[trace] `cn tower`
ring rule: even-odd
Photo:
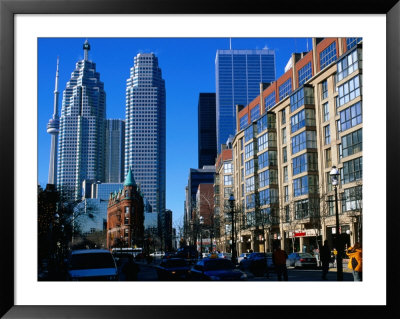
[[[57,143],[59,131],[59,127],[58,104],[58,99],[59,93],[58,89],[59,71],[59,60],[57,57],[57,64],[55,84],[54,97],[54,109],[52,118],[49,121],[47,125],[47,131],[51,136],[50,162],[49,165],[48,184],[56,185],[57,154]]]

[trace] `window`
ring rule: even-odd
[[[287,202],[289,201],[289,188],[288,186],[284,186],[284,201]]]
[[[261,133],[268,128],[268,116],[264,116],[258,120],[257,125],[257,131],[259,135]]]
[[[277,170],[267,170],[258,174],[259,178],[259,188],[267,186],[271,184],[276,184],[278,183]]]
[[[326,99],[328,96],[328,89],[327,80],[324,80],[322,83],[322,99]]]
[[[258,156],[258,168],[261,169],[268,166],[276,166],[277,164],[277,156],[276,151],[267,151],[269,152],[265,152]]]
[[[247,159],[252,156],[254,155],[254,145],[255,144],[251,143],[245,146],[245,159]]]
[[[281,112],[281,124],[285,124],[286,122],[286,109],[283,109]]]
[[[337,82],[341,81],[341,80],[349,75],[358,69],[359,65],[358,64],[358,52],[359,51],[355,50],[354,51],[346,56],[337,63],[337,74],[336,76]]]
[[[291,78],[287,79],[282,85],[279,86],[279,101],[280,101],[287,96],[292,92],[292,87]]]
[[[225,187],[224,190],[224,198],[229,198],[232,193],[232,188],[230,187]]]
[[[328,215],[331,216],[335,215],[334,207],[335,199],[334,201],[334,196],[328,196],[328,200],[327,204],[328,208]]]
[[[360,209],[362,206],[362,186],[357,186],[355,187],[349,188],[344,190],[344,192],[342,196],[342,212]]]
[[[287,140],[286,142],[286,128],[283,128],[282,131],[282,144],[286,144]]]
[[[266,189],[259,192],[260,200],[260,204],[261,206],[279,202],[278,201],[278,193],[277,189]]]
[[[245,182],[246,187],[245,190],[246,188],[246,193],[253,192],[254,192],[254,176],[251,177],[246,179]]]
[[[300,86],[304,84],[307,80],[311,78],[312,75],[311,62],[310,62],[307,64],[298,71],[299,85]]]
[[[343,184],[345,184],[356,181],[362,179],[362,157],[361,157],[343,163],[343,167],[341,170],[341,180]]]
[[[247,209],[251,209],[255,207],[255,194],[251,194],[246,196],[246,207]]]
[[[243,150],[243,144],[244,146],[243,139],[244,138],[241,138],[240,141],[240,150]]]
[[[244,155],[245,154],[241,153],[241,166],[243,166],[244,160]]]
[[[330,175],[330,172],[327,172],[326,175],[326,186],[327,184],[326,191],[328,192],[332,191],[332,179]]]
[[[124,224],[127,225],[129,224],[129,217],[125,216],[124,220]]]
[[[258,138],[258,150],[261,151],[269,147],[276,147],[276,133],[266,133],[259,137]]]
[[[233,185],[233,176],[231,175],[225,175],[224,178],[224,185]]]
[[[318,188],[318,181],[317,176],[311,175],[307,175],[293,180],[293,184],[294,196],[295,197],[303,195],[310,193],[316,193]]]
[[[260,105],[257,105],[257,106],[250,110],[250,121],[252,122],[257,119],[259,118],[260,114]]]
[[[331,144],[330,143],[330,125],[328,125],[324,127],[324,137],[325,145]]]
[[[240,118],[240,130],[241,130],[248,125],[248,116],[246,113],[244,116]]]
[[[295,219],[299,219],[308,218],[309,214],[309,210],[308,205],[309,207],[308,199],[304,199],[304,200],[297,201],[294,203],[295,209]]]
[[[314,109],[304,109],[299,112],[291,117],[291,133],[293,133],[305,126],[315,126],[315,113]]]
[[[320,53],[320,71],[331,63],[336,60],[336,42],[334,42],[330,45]]]
[[[362,111],[361,102],[357,102],[357,103],[351,106],[340,112],[340,127],[342,132],[361,123],[362,123]]]
[[[284,174],[284,181],[285,183],[288,182],[288,166],[284,166],[283,168]]]
[[[329,149],[325,149],[325,166],[326,168],[330,168],[332,166],[331,149],[332,148],[327,148]]]
[[[283,147],[283,163],[286,163],[287,161],[287,147]]]
[[[353,78],[338,87],[337,106],[338,107],[339,107],[349,102],[359,96],[360,96],[361,92],[361,77],[362,76],[358,75]]]
[[[286,205],[284,209],[285,211],[285,222],[288,223],[290,222],[290,214],[289,205],[287,205],[287,207]]]
[[[224,163],[224,173],[227,174],[232,174],[233,172],[233,167],[232,163]]]
[[[353,47],[357,45],[356,44],[362,40],[362,38],[346,38],[347,50],[349,50],[353,48]]]
[[[323,106],[324,122],[329,120],[329,103],[327,102],[328,103],[324,103]]]
[[[315,153],[306,153],[297,157],[293,158],[292,163],[293,172],[293,176],[307,171],[316,171],[317,169],[317,154]]]
[[[276,95],[274,90],[273,92],[268,95],[265,99],[265,106],[266,110],[268,110],[274,106],[276,102]]]
[[[253,138],[254,134],[254,130],[253,125],[250,125],[249,127],[245,129],[244,134],[244,138],[245,142],[247,142],[251,140]]]
[[[314,131],[305,131],[297,135],[292,138],[292,154],[295,154],[306,148],[316,148],[316,132]]]
[[[362,151],[362,129],[360,129],[356,131],[342,137],[341,141],[341,153],[343,158],[354,154],[358,152]]]
[[[245,174],[246,176],[251,174],[254,173],[254,159],[250,159],[252,160],[246,162],[245,165],[245,170],[246,168]]]

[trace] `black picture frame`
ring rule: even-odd
[[[126,0],[50,0],[0,0],[0,149],[2,153],[0,157],[1,206],[2,236],[3,241],[0,260],[0,315],[9,318],[131,318],[188,317],[192,318],[217,317],[240,317],[262,315],[285,317],[293,316],[300,311],[311,316],[326,317],[373,315],[373,317],[392,318],[398,317],[400,312],[396,304],[399,279],[394,257],[398,250],[398,239],[395,228],[399,222],[397,206],[395,202],[398,177],[399,150],[398,146],[399,126],[399,81],[400,5],[397,0],[385,1],[336,1],[333,5],[327,2],[313,0],[309,1],[259,2],[249,0],[245,2],[200,1]],[[377,240],[386,240],[387,271],[386,278],[377,273],[387,284],[387,306],[223,306],[29,306],[15,305],[14,268],[14,179],[15,175],[14,136],[14,19],[16,14],[40,14],[117,14],[121,13],[150,14],[300,14],[310,13],[315,14],[385,14],[387,21],[386,39],[387,43],[386,69],[387,73],[386,126],[387,147],[386,162],[387,189],[386,200],[387,235],[385,239],[376,234]],[[351,299],[352,295],[346,295],[346,287],[343,291],[344,298]],[[374,252],[376,256],[383,252]]]

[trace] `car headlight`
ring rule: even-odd
[[[240,278],[242,280],[247,280],[247,274],[243,273]]]
[[[216,276],[210,276],[210,280],[213,280],[218,281],[216,280],[221,280],[220,277]]]

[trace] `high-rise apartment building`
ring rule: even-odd
[[[96,70],[96,64],[90,60],[88,55],[90,48],[89,42],[86,40],[83,47],[84,51],[84,59],[76,63],[75,69],[72,73],[63,93],[62,107],[61,111],[58,153],[59,155],[57,169],[57,188],[66,199],[76,200],[80,198],[81,194],[82,181],[86,180],[104,181],[105,137],[106,95],[104,88],[104,84],[100,80],[100,75]]]
[[[206,165],[214,165],[217,154],[216,127],[216,97],[215,93],[200,93],[199,97],[198,106],[198,168],[201,168]]]
[[[130,76],[127,80],[126,93],[125,145],[125,174],[131,169],[142,192],[149,201],[152,207],[154,212],[162,212],[165,208],[166,176],[166,101],[165,82],[162,76],[161,70],[158,64],[158,58],[152,53],[139,53],[134,59],[134,65],[130,71]]]
[[[216,92],[217,146],[218,154],[221,150],[221,145],[225,143],[230,135],[235,135],[236,111],[236,105],[247,105],[256,97],[260,94],[260,83],[272,83],[275,79],[275,54],[274,50],[265,49],[261,50],[217,50],[215,63],[216,67]],[[252,117],[254,118],[262,112],[258,109],[253,111]]]
[[[107,119],[106,132],[105,159],[105,183],[122,183],[124,180],[124,170],[125,132],[125,123],[123,120],[115,119]]]
[[[350,245],[362,240],[362,117],[362,44],[360,38],[326,38],[313,41],[313,49],[298,59],[293,56],[293,64],[285,73],[245,107],[237,107],[237,133],[233,141],[234,195],[236,202],[236,223],[238,252],[271,250],[275,241],[288,251],[311,251],[320,246],[326,238],[332,248],[339,232],[344,244]],[[339,170],[338,203],[339,230],[336,225],[335,193],[330,174],[334,166]],[[258,117],[251,118],[251,114],[260,105],[264,105]]]

